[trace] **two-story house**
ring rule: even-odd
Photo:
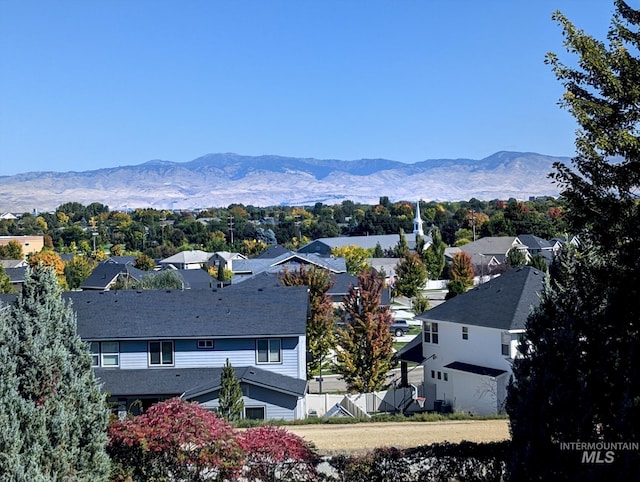
[[[277,278],[264,276],[222,289],[199,290],[95,291],[70,292],[63,295],[72,300],[77,316],[77,331],[81,338],[90,344],[95,372],[109,396],[109,400],[119,411],[138,406],[144,408],[160,400],[177,396],[196,401],[211,409],[218,405],[221,369],[228,359],[234,368],[242,389],[245,409],[244,416],[248,418],[293,420],[305,417],[306,371],[306,323],[308,311],[307,287],[287,287],[280,285]]]
[[[517,355],[518,342],[524,332],[526,320],[532,309],[539,304],[539,296],[543,288],[544,273],[531,267],[521,267],[506,272],[415,317],[422,322],[423,332],[421,342],[422,354],[420,358],[424,366],[424,408],[439,410],[444,408],[484,415],[503,412],[507,386],[512,373],[512,361]],[[407,346],[405,354],[400,354],[400,359],[408,359],[411,348]]]

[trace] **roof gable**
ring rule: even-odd
[[[532,308],[539,304],[539,295],[542,291],[545,273],[528,266],[507,271],[499,276],[451,299],[415,317],[422,320],[450,322],[466,325],[481,326],[503,330],[523,330],[528,316]]]

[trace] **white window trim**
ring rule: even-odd
[[[92,359],[92,367],[114,368],[120,366],[120,343],[117,341],[109,341],[99,342],[91,342],[90,348]],[[116,344],[117,351],[104,351],[104,344]],[[105,364],[104,361],[106,356],[115,356],[116,364]],[[97,344],[97,349],[95,352],[92,345]],[[97,360],[97,363],[94,362]]]
[[[167,340],[156,340],[148,342],[148,367],[161,367],[174,366],[175,362],[175,346],[173,341]],[[171,363],[163,363],[162,358],[162,349],[164,343],[171,343],[171,348],[172,358]],[[160,363],[152,363],[151,358],[151,343],[159,343],[160,353]]]
[[[426,343],[435,344],[439,344],[439,328],[437,322],[423,321],[423,341]],[[427,342],[427,335],[430,338]],[[427,330],[427,325],[429,325],[429,330]],[[434,336],[435,335],[436,340],[434,343]],[[435,331],[434,329],[435,326]]]
[[[282,338],[262,338],[256,340],[256,364],[283,364],[283,359]],[[260,351],[259,344],[264,341],[268,342],[267,343],[267,361],[260,361]],[[278,360],[273,362],[271,359],[271,354],[272,352],[271,343],[276,341],[279,343]]]
[[[246,410],[249,409],[261,409],[263,413],[263,418],[261,419],[250,419],[253,420],[266,420],[266,415],[267,409],[266,411],[266,406],[262,405],[258,406],[245,406],[243,409],[243,418],[247,419],[246,418]]]
[[[200,350],[213,350],[215,347],[214,339],[198,339],[196,343],[196,348]],[[203,346],[200,345],[202,344]],[[211,346],[206,346],[209,345]]]

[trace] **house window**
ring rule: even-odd
[[[434,379],[435,379],[435,371],[433,370],[431,370],[431,378]]]
[[[214,349],[214,340],[212,339],[204,339],[202,340],[197,340],[197,348],[200,349]]]
[[[448,381],[448,373],[444,372],[443,373],[443,377],[444,381]]]
[[[424,321],[423,327],[424,341],[428,343],[438,344],[438,323]]]
[[[439,381],[442,377],[441,378],[441,373],[439,370],[437,373],[437,378]]]
[[[462,329],[462,339],[464,340],[468,340],[469,336],[469,334],[468,327],[463,326]]]
[[[90,347],[92,358],[92,366],[97,367],[115,367],[119,366],[119,342],[92,342]]]
[[[158,366],[173,365],[173,341],[159,341],[157,342],[149,342],[149,364],[151,365]]]
[[[265,407],[244,407],[245,414],[244,418],[252,420],[265,420]]]
[[[257,363],[281,363],[281,339],[261,339],[257,341]]]
[[[509,333],[507,332],[503,332],[501,336],[501,352],[503,356],[510,356],[510,347],[511,337]]]

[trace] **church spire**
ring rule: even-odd
[[[420,204],[419,206],[420,201],[418,200],[416,203],[416,208],[415,215],[413,223],[414,229],[413,228],[413,233],[422,236],[424,236],[423,225],[423,223],[420,212]]]

